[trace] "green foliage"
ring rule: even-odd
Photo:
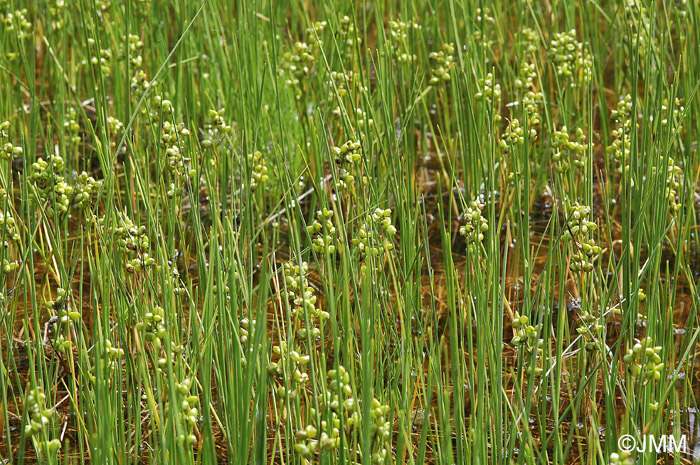
[[[682,463],[692,456],[620,451],[618,437],[687,433],[696,403],[700,233],[697,210],[700,56],[700,5],[685,1],[471,1],[290,2],[103,0],[0,2],[0,462],[23,464],[456,464]]]

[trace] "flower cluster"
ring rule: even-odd
[[[307,281],[308,265],[305,261],[300,264],[293,262],[286,262],[283,268],[283,274],[285,285],[284,289],[287,302],[289,302],[293,324],[301,343],[292,337],[288,340],[282,340],[272,348],[277,360],[268,363],[268,373],[279,378],[279,386],[276,391],[279,398],[295,398],[303,387],[310,379],[307,367],[311,360],[311,355],[316,346],[316,342],[322,335],[321,323],[330,317],[329,313],[322,310],[317,306],[317,299],[312,288]],[[307,346],[307,341],[311,341],[311,346]]]
[[[525,345],[529,348],[536,347],[537,335],[540,325],[536,327],[529,324],[529,319],[527,316],[523,315],[516,311],[513,318],[512,326],[514,335],[512,341],[513,345],[517,346],[521,346]]]
[[[101,72],[105,75],[110,75],[111,73],[110,63],[112,59],[112,53],[110,49],[101,49],[97,53],[92,55],[90,62],[93,66],[100,66]],[[95,38],[88,38],[88,45],[93,48],[96,44]]]
[[[156,95],[150,100],[149,115],[149,120],[150,124],[159,124],[161,120],[166,121],[173,115],[174,111],[173,105],[171,101],[162,97],[161,95]]]
[[[308,425],[304,428],[294,432],[295,441],[294,450],[303,457],[308,458],[312,457],[317,451],[320,445],[322,449],[327,449],[335,446],[337,441],[333,438],[328,437],[327,432],[325,441],[319,441],[317,438],[318,429],[312,425]]]
[[[539,49],[539,38],[537,34],[533,29],[528,27],[523,27],[517,34],[517,40],[522,50],[527,54],[536,54]]]
[[[347,95],[348,95],[349,89],[353,80],[353,74],[351,70],[347,73],[332,71],[330,74],[330,79],[328,82],[329,88],[335,88],[337,98],[342,99]],[[337,106],[333,111],[334,116],[338,117],[341,116],[341,109]],[[333,101],[336,97],[333,95],[328,98]]]
[[[250,332],[255,325],[256,321],[254,320],[251,321],[249,318],[245,317],[240,320],[239,323],[240,341],[243,345],[247,343],[249,338]]]
[[[37,387],[28,391],[25,402],[25,405],[29,413],[27,416],[28,422],[25,427],[25,435],[29,436],[33,436],[41,432],[49,423],[54,413],[54,408],[45,408],[46,400],[46,396],[41,387]]]
[[[568,129],[565,125],[558,130],[553,131],[552,147],[555,149],[552,158],[555,164],[555,169],[559,172],[567,172],[572,163],[575,167],[585,167],[585,154],[587,146],[585,134],[581,128],[576,129],[574,138],[570,137]],[[565,156],[567,154],[570,156]]]
[[[597,255],[601,253],[601,248],[597,246],[591,235],[597,228],[597,224],[588,219],[591,212],[590,207],[579,204],[575,201],[568,212],[568,222],[564,237],[565,240],[572,240],[574,244],[574,249],[571,266],[572,271],[580,271],[589,272],[593,270],[593,263]]]
[[[118,367],[119,360],[121,360],[124,356],[124,349],[119,347],[115,347],[109,339],[105,339],[103,345],[103,359],[108,370],[113,370]]]
[[[580,317],[580,324],[575,331],[582,337],[586,349],[590,351],[595,350],[603,339],[603,333],[605,326],[601,324],[599,317],[593,313],[586,310],[584,310]]]
[[[321,420],[321,434],[318,438],[318,428],[310,424],[303,428],[296,431],[294,435],[295,442],[294,449],[302,456],[309,459],[319,452],[338,448],[340,444],[340,420],[336,411],[330,410],[331,423],[325,420]],[[337,398],[337,392],[339,384],[343,386],[343,392],[348,396],[352,395],[352,390],[349,384],[349,376],[346,370],[341,366],[338,371],[334,370],[330,370],[328,374],[330,381],[329,386],[336,406],[338,405]],[[311,418],[316,415],[315,409],[311,409]]]
[[[671,112],[671,119],[672,127],[680,131],[680,123],[682,114],[685,112],[685,107],[684,107],[680,98],[676,97],[674,100],[673,108]],[[669,122],[669,103],[668,98],[663,98],[661,109],[664,116],[661,122],[662,126],[666,127]]]
[[[683,172],[682,168],[676,164],[672,157],[668,156],[666,163],[667,163],[666,174],[666,188],[665,186],[664,194],[669,203],[669,209],[671,214],[674,215],[680,210],[681,206],[680,200],[678,194],[678,190],[681,186],[681,179]],[[659,163],[659,167],[664,166],[665,161],[663,155],[660,155]]]
[[[472,251],[475,250],[475,246],[483,241],[485,232],[488,231],[488,225],[487,221],[482,215],[484,204],[477,199],[471,201],[467,207],[463,216],[465,224],[461,226],[459,231],[461,235],[465,237],[468,246]]]
[[[521,315],[517,310],[513,316],[512,326],[513,334],[511,343],[526,356],[528,370],[535,376],[540,376],[544,368],[542,368],[544,340],[538,337],[542,327],[541,323],[536,326],[529,324],[530,320],[526,315]]]
[[[75,203],[79,209],[85,209],[89,207],[97,192],[102,181],[97,181],[85,171],[82,171],[78,176],[73,190],[75,195],[74,200]]]
[[[15,261],[11,262],[7,259],[3,259],[2,266],[2,271],[5,273],[9,273],[16,270],[18,267],[18,263]]]
[[[168,292],[172,291],[173,296],[184,296],[187,292],[185,285],[180,277],[180,273],[177,264],[176,259],[173,258],[168,260],[165,266],[160,265],[156,265],[156,272],[163,272],[164,280],[163,284],[165,284]],[[225,286],[227,298],[230,302],[230,298],[228,286]],[[175,251],[177,255],[179,252]]]
[[[185,139],[189,137],[190,132],[182,122],[177,126],[169,121],[163,121],[162,128],[161,142],[165,150],[168,167],[173,175],[180,178],[194,174],[190,165],[191,158],[186,157],[183,153],[183,148],[185,145]]]
[[[332,404],[331,408],[337,410],[337,414],[342,415],[345,421],[346,434],[360,434],[361,426],[364,421],[370,421],[371,455],[371,464],[376,465],[386,463],[389,456],[391,436],[391,423],[388,417],[390,409],[388,405],[382,403],[377,399],[373,397],[370,409],[370,419],[364,419],[362,415],[362,409],[361,402],[353,396],[345,399],[342,403]]]
[[[41,158],[31,165],[29,180],[35,184],[40,199],[48,203],[47,209],[49,214],[53,213],[53,209],[60,214],[64,213],[69,209],[70,203],[70,197],[73,193],[73,187],[66,183],[63,175],[65,168],[64,162],[62,156],[55,155],[50,157],[47,161]]]
[[[350,106],[350,102],[346,101],[341,109],[341,103],[346,96],[350,95],[351,89],[363,93],[367,92],[368,88],[362,84],[359,75],[350,71],[344,72],[331,71],[328,83],[329,88],[336,91],[328,95],[328,101],[336,107],[331,111],[334,117],[339,118],[344,115],[349,117],[347,110]]]
[[[351,187],[355,179],[351,172],[353,171],[353,165],[361,160],[361,143],[358,141],[349,140],[339,147],[333,147],[332,150],[336,164],[338,167],[338,173],[337,184],[340,189],[346,189]]]
[[[135,325],[136,329],[144,332],[146,341],[152,342],[159,348],[162,344],[162,339],[166,336],[165,317],[165,312],[163,308],[159,306],[155,306],[152,310],[145,313],[143,320]]]
[[[523,95],[522,101],[527,117],[527,126],[529,129],[529,135],[532,140],[537,136],[537,128],[541,121],[541,117],[539,107],[544,100],[542,92],[529,90]]]
[[[249,351],[245,349],[251,348],[248,344],[250,337],[250,333],[254,331],[254,327],[256,322],[253,318],[252,322],[247,316],[240,319],[239,322],[239,340],[241,345],[244,349],[240,355],[241,366],[246,368],[247,364],[247,360],[246,355]],[[227,285],[226,293],[226,297],[227,301],[230,301],[230,293]]]
[[[623,360],[630,374],[635,378],[641,377],[643,382],[647,382],[653,380],[660,380],[665,364],[663,363],[660,355],[662,348],[661,346],[654,346],[653,341],[650,337],[646,337],[632,347],[623,358]]]
[[[450,81],[451,80],[450,71],[454,65],[454,56],[453,56],[455,49],[453,43],[442,44],[440,51],[430,53],[429,58],[432,63],[432,75],[429,82],[433,86]]]
[[[111,0],[96,0],[95,3],[96,8],[101,12],[104,13],[108,11],[111,8],[112,4]]]
[[[535,353],[535,358],[529,365],[529,371],[535,376],[539,376],[543,373],[544,353],[544,340],[541,338],[536,340],[532,346],[526,345],[528,354]]]
[[[514,119],[509,122],[504,132],[501,136],[499,142],[499,146],[504,153],[507,153],[512,151],[519,145],[525,144],[525,133],[518,120]]]
[[[109,130],[110,142],[110,146],[112,150],[116,149],[117,141],[123,132],[124,130],[124,125],[121,121],[114,117],[108,115],[107,120],[107,126]]]
[[[0,124],[0,157],[8,160],[23,154],[23,150],[21,146],[16,146],[9,142],[9,135],[10,121],[5,121]]]
[[[355,25],[351,19],[351,18],[346,15],[339,20],[340,29],[339,30],[339,35],[342,42],[346,56],[350,56],[357,46],[361,45],[362,39],[358,34]]]
[[[70,289],[59,287],[57,290],[57,296],[55,300],[47,302],[47,305],[58,311],[59,321],[65,324],[72,323],[78,323],[81,319],[81,314],[78,312],[70,305],[69,300],[71,293]]]
[[[293,305],[292,310],[292,315],[300,319],[300,325],[307,321],[307,315],[309,322],[313,324],[315,320],[324,321],[328,319],[330,315],[316,306],[317,300],[312,287],[308,285],[308,281],[306,276],[308,271],[308,265],[305,261],[301,265],[291,262],[287,262],[284,266],[284,272],[286,288],[289,298],[289,302]],[[320,336],[320,328],[315,326],[312,328],[301,328],[298,333],[299,337],[303,339],[307,337],[307,332],[310,331],[311,338],[314,339]]]
[[[80,131],[80,126],[77,120],[78,118],[76,109],[71,107],[67,112],[64,123],[64,131],[68,136],[68,140],[70,144],[76,145],[81,142]]]
[[[125,213],[118,212],[117,216],[116,225],[112,227],[108,230],[114,243],[119,250],[127,256],[126,271],[132,273],[140,273],[142,269],[153,266],[156,260],[150,256],[148,252],[150,245],[150,241],[146,233],[146,227],[142,226],[138,227]],[[98,222],[104,231],[105,218],[101,218]]]
[[[635,463],[634,457],[632,455],[629,451],[622,451],[618,453],[614,452],[610,454],[610,458],[609,465],[634,465]]]
[[[657,41],[652,35],[652,26],[647,9],[640,0],[624,0],[624,17],[629,27],[623,28],[630,33],[625,35],[625,39],[632,44],[633,49],[642,56],[646,54],[648,47],[653,47],[657,45]]]
[[[279,73],[286,77],[285,83],[289,86],[295,89],[295,98],[299,101],[306,92],[308,84],[307,80],[313,72],[315,66],[317,47],[313,43],[310,45],[304,42],[298,41],[292,45],[292,50],[284,53],[282,57],[282,68]]]
[[[336,249],[336,229],[332,220],[334,212],[325,208],[316,212],[316,220],[308,227],[309,234],[313,235],[312,240],[312,246],[317,253],[324,253],[333,254]]]
[[[502,94],[500,83],[499,84],[494,81],[494,77],[492,73],[488,73],[485,78],[480,78],[478,81],[478,87],[479,91],[475,94],[476,101],[483,101],[488,106],[492,105],[495,113],[493,119],[495,124],[496,123],[500,122],[501,118],[500,114]]]
[[[23,40],[32,35],[32,24],[28,18],[28,9],[24,8],[23,9],[10,12],[0,16],[0,21],[4,26],[5,31],[9,34],[15,33],[19,40]]]
[[[373,118],[368,117],[365,111],[362,108],[358,107],[356,109],[355,121],[361,135],[365,135],[364,134],[363,130],[367,127],[373,126],[374,122]]]
[[[421,25],[414,21],[405,22],[400,20],[389,20],[388,24],[389,40],[389,46],[395,57],[397,62],[410,64],[415,62],[417,58],[416,54],[412,53],[409,43],[410,43],[409,33],[416,33],[422,29]]]
[[[62,30],[65,24],[65,14],[64,14],[66,5],[64,0],[54,0],[49,2],[49,6],[48,11],[49,11],[51,20],[50,21],[51,27],[54,32]]]
[[[535,81],[537,77],[537,73],[535,64],[525,61],[520,67],[518,76],[514,82],[515,88],[521,90],[525,90],[533,88]]]
[[[259,186],[265,183],[269,180],[268,169],[265,163],[265,159],[260,151],[256,151],[253,153],[248,155],[248,160],[251,170],[251,176],[250,185],[252,190],[254,190]]]
[[[632,145],[631,141],[633,124],[632,111],[632,97],[628,93],[617,102],[616,109],[610,112],[616,127],[610,132],[613,139],[612,143],[606,149],[606,153],[612,155],[618,166],[618,172],[627,171]]]
[[[304,385],[308,383],[310,379],[306,369],[311,360],[310,355],[306,354],[302,355],[296,350],[290,350],[287,341],[283,340],[277,345],[273,346],[272,351],[279,359],[275,362],[268,363],[268,374],[279,377],[279,383],[275,393],[282,399],[295,399]]]
[[[391,210],[376,208],[373,213],[369,215],[363,226],[358,230],[358,237],[352,239],[351,244],[357,247],[362,256],[379,256],[394,249],[393,237],[396,232],[396,228],[391,224]]]
[[[13,215],[9,212],[4,212],[0,210],[0,238],[3,242],[4,247],[7,248],[10,242],[18,241],[20,237],[16,225],[16,221]]]
[[[142,97],[151,87],[151,86],[156,84],[155,82],[151,83],[148,78],[144,70],[138,69],[134,74],[131,79],[130,86],[131,91],[130,94],[134,102],[138,102]],[[146,111],[145,105],[142,109],[142,113]]]
[[[321,35],[327,26],[327,21],[317,21],[312,24],[306,28],[305,33],[308,38],[309,43],[316,47],[320,47],[323,42],[321,39]]]
[[[529,129],[530,138],[536,137],[537,133],[536,127],[540,124],[541,119],[539,106],[544,100],[542,92],[534,90],[536,87],[535,83],[537,76],[537,72],[535,64],[525,61],[520,68],[518,77],[515,81],[515,86],[522,94],[522,105],[527,116],[527,125]]]
[[[354,395],[348,372],[343,366],[339,366],[337,370],[333,369],[328,372],[330,400],[325,407],[329,410],[330,421],[322,420],[320,427],[320,437],[318,433],[319,429],[313,425],[309,425],[295,432],[295,450],[305,458],[310,459],[316,454],[324,450],[337,449],[341,443],[341,434],[345,433],[346,443],[350,442],[350,438],[359,435],[364,421],[369,421],[370,425],[371,455],[370,461],[373,465],[386,463],[390,453],[391,439],[391,423],[388,417],[390,409],[388,405],[383,404],[374,397],[371,402],[369,419],[363,419],[363,415],[361,401]],[[352,455],[359,454],[359,451],[350,451]],[[311,413],[314,417],[316,412],[313,408]]]
[[[592,75],[592,58],[586,46],[582,43],[577,41],[576,34],[576,29],[569,31],[555,34],[550,46],[549,54],[554,64],[558,76],[566,79],[573,78],[571,82],[571,86],[582,85],[590,82]]]
[[[200,134],[200,139],[202,147],[207,148],[221,144],[232,129],[231,125],[227,124],[224,118],[225,110],[223,107],[218,110],[210,109],[209,112],[209,121],[204,126]]]
[[[335,157],[335,163],[342,164],[347,163],[349,164],[357,162],[361,160],[361,144],[359,141],[355,141],[349,140],[339,147],[334,147],[332,150]]]
[[[490,50],[494,48],[494,39],[493,41],[494,34],[492,30],[495,24],[495,19],[492,15],[494,14],[489,7],[478,7],[475,11],[475,26],[473,34],[472,32],[472,37],[476,44],[486,50]]]
[[[476,16],[475,17],[477,23],[481,23],[484,22],[488,24],[495,24],[495,18],[491,15],[493,15],[491,8],[487,7],[482,8],[478,6],[475,11]]]
[[[192,447],[197,441],[194,431],[199,415],[199,398],[192,393],[193,383],[190,377],[184,379],[176,385],[177,398],[175,399],[179,415],[178,415],[182,428],[177,438],[179,442]],[[167,407],[170,408],[170,401]]]
[[[71,348],[71,340],[66,338],[62,333],[58,333],[52,343],[54,349],[64,354],[68,352]]]
[[[143,65],[143,59],[141,54],[144,46],[143,42],[139,36],[133,34],[129,34],[128,39],[126,36],[122,36],[122,42],[128,42],[128,59],[131,66],[136,69],[140,69]],[[126,58],[123,53],[117,58],[122,59]]]

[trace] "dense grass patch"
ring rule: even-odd
[[[689,463],[697,439],[699,233],[698,221],[700,41],[700,7],[695,1],[462,0],[371,2],[92,0],[0,1],[0,275],[0,459],[3,463],[92,464],[345,464],[526,464]],[[690,448],[679,452],[624,452],[617,442],[623,435],[685,438]]]

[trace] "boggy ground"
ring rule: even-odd
[[[698,6],[692,2],[444,2],[304,3],[88,1],[0,5],[0,234],[4,247],[0,248],[0,459],[8,463],[548,463],[690,463],[698,446],[696,403],[700,375],[696,366],[698,251]],[[622,435],[685,435],[691,449],[680,454],[625,454],[616,441]]]

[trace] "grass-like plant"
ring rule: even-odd
[[[696,440],[699,254],[697,137],[700,126],[700,6],[696,1],[518,1],[428,0],[363,2],[95,0],[0,1],[0,462],[16,464],[425,464],[687,463],[696,459],[691,449],[671,454],[621,450],[618,437],[685,436],[691,446]]]

